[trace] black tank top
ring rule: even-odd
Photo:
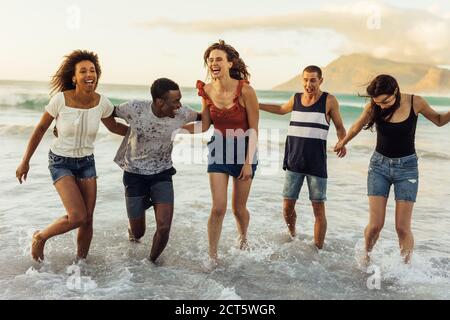
[[[377,140],[376,151],[386,157],[393,158],[398,158],[411,155],[415,153],[415,135],[417,120],[417,116],[414,111],[413,104],[413,94],[411,97],[411,106],[410,113],[407,119],[401,122],[395,123],[380,121],[376,123],[377,135]]]

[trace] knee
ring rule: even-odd
[[[236,216],[242,216],[248,214],[248,211],[246,207],[237,206],[233,206],[232,211],[233,209],[233,214]]]
[[[325,206],[324,202],[318,202],[312,201],[311,204],[315,215],[323,215],[325,211]]]
[[[319,223],[326,223],[327,221],[325,214],[326,213],[316,213],[314,214],[315,218],[315,221]]]
[[[92,228],[93,226],[93,218],[91,214],[90,216],[86,217],[82,226],[88,228]]]
[[[135,239],[139,239],[143,237],[145,234],[145,230],[143,229],[139,230],[135,230],[131,231],[132,234]]]
[[[226,206],[222,205],[213,205],[212,209],[211,210],[211,216],[216,217],[223,218],[226,212]]]
[[[157,233],[161,236],[168,237],[170,232],[171,226],[170,224],[163,224],[157,227]]]
[[[367,229],[367,233],[371,236],[375,236],[378,235],[381,231],[383,227],[382,225],[368,225],[366,231]]]
[[[404,238],[410,234],[411,232],[410,228],[409,228],[402,226],[396,226],[396,231],[399,238]]]
[[[84,213],[80,213],[74,212],[69,215],[69,222],[75,226],[77,228],[83,226],[88,222],[88,218],[86,214]],[[91,218],[91,222],[92,224],[92,220]]]
[[[286,216],[290,216],[294,214],[295,214],[295,205],[289,204],[284,204],[283,207],[283,214]]]

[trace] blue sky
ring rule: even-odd
[[[450,1],[325,1],[273,0],[183,1],[179,0],[163,1],[130,1],[117,3],[103,0],[91,1],[60,1],[42,0],[34,2],[1,0],[0,35],[2,40],[1,79],[46,80],[55,72],[63,56],[74,49],[88,49],[99,53],[103,70],[102,82],[107,83],[146,84],[161,76],[170,77],[184,86],[193,86],[196,79],[205,79],[202,55],[207,46],[219,39],[223,39],[234,46],[242,55],[252,74],[251,82],[256,89],[268,89],[293,77],[306,65],[313,64],[324,66],[342,54],[362,52],[393,60],[441,65],[450,65]]]

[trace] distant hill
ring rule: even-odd
[[[431,65],[407,63],[401,63],[386,59],[380,59],[364,54],[353,54],[342,56],[332,62],[323,69],[324,82],[322,86],[323,90],[335,93],[365,93],[365,88],[369,81],[379,74],[385,73],[394,76],[397,80],[402,91],[420,94],[450,94],[450,70],[444,69]],[[290,80],[273,88],[273,90],[282,91],[302,91],[301,73]]]

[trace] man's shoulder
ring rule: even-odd
[[[126,102],[127,103],[129,107],[135,108],[142,107],[146,107],[150,105],[152,101],[151,100],[141,99],[133,99]]]
[[[187,105],[185,105],[183,104],[179,109],[177,115],[180,117],[184,117],[190,113],[193,112],[197,112],[194,109]]]
[[[187,112],[192,111],[196,112],[193,108],[188,105],[184,104],[183,104],[180,109],[181,110],[184,112]]]
[[[338,104],[338,101],[336,97],[332,94],[328,92],[323,92],[323,94],[326,94],[326,102],[327,106],[331,106],[330,107],[334,106]]]

